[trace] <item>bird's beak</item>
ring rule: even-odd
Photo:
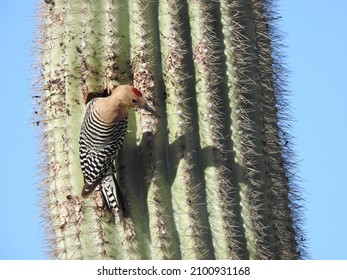
[[[156,111],[151,107],[147,104],[143,104],[145,105],[139,105],[138,107],[147,111],[153,115],[158,118],[160,118]]]

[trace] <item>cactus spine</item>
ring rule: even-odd
[[[121,0],[56,0],[39,4],[38,43],[38,80],[35,93],[37,118],[42,137],[42,207],[48,236],[47,240],[52,258],[67,259],[299,259],[305,257],[305,246],[302,242],[300,225],[301,204],[295,183],[287,127],[287,108],[281,63],[277,48],[278,40],[274,24],[274,5],[271,0],[211,1],[193,1],[171,0],[167,1]],[[162,118],[156,121],[144,115],[131,114],[124,149],[117,162],[118,178],[128,199],[130,215],[123,225],[110,223],[104,210],[100,192],[95,192],[88,200],[80,197],[82,178],[78,160],[78,137],[85,103],[94,95],[103,94],[106,89],[125,83],[133,83],[156,108]]]

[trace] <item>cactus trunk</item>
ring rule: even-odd
[[[306,257],[301,235],[301,201],[295,184],[289,135],[286,131],[288,120],[284,74],[278,49],[279,41],[274,25],[275,11],[271,0],[208,1],[82,0],[53,0],[39,4],[38,43],[38,80],[35,94],[37,123],[41,129],[42,156],[41,181],[43,212],[51,257],[61,259],[298,259]],[[134,84],[156,109],[161,117],[158,121],[146,115],[130,113],[127,137],[117,163],[117,177],[128,201],[129,217],[122,223],[111,224],[99,190],[85,200],[80,197],[83,180],[79,163],[78,148],[79,132],[86,101],[120,84]]]

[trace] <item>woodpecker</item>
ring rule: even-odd
[[[114,174],[114,162],[122,146],[127,129],[127,124],[128,112],[130,108],[140,108],[145,110],[158,117],[155,111],[147,104],[140,91],[136,88],[130,85],[120,85],[112,90],[111,95],[101,98],[94,98],[87,104],[83,121],[81,127],[79,146],[80,163],[84,179],[84,185],[81,193],[82,197],[86,198],[99,186],[103,196],[106,206],[111,214],[113,224],[117,213],[121,221],[126,214],[125,201],[122,193]]]

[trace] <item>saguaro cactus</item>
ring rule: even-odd
[[[287,110],[281,58],[278,54],[279,40],[274,26],[275,14],[271,0],[189,1],[178,0],[160,1],[130,0],[53,0],[40,3],[38,11],[37,66],[38,79],[34,97],[36,101],[36,121],[41,133],[42,153],[41,171],[42,207],[50,252],[53,258],[66,259],[296,259],[305,257],[305,245],[302,241],[300,225],[301,206],[294,179],[290,138],[287,129]],[[109,89],[120,84],[134,84],[155,107],[161,118],[157,120],[148,115],[130,116],[129,129],[122,152],[117,162],[117,177],[128,201],[129,217],[122,223],[111,224],[99,190],[85,200],[80,195],[83,182],[78,157],[78,138],[85,105],[93,97],[107,93]]]

